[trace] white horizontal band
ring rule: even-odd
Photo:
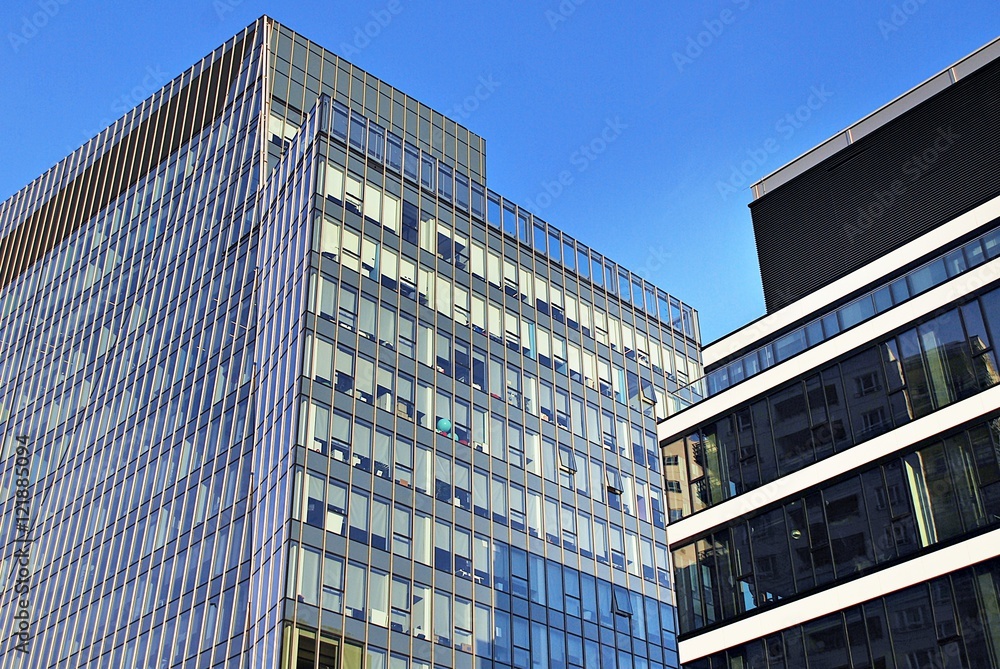
[[[666,529],[668,543],[673,546],[731,521],[736,518],[747,515],[784,498],[817,488],[829,480],[916,444],[956,425],[964,424],[1000,407],[1000,385],[937,411],[802,469],[784,476],[777,480],[681,520],[670,523]]]
[[[713,630],[679,643],[679,660],[683,664],[773,633],[932,579],[997,556],[1000,552],[1000,528],[993,531],[875,573],[798,600],[780,605],[773,609]]]
[[[788,381],[794,380],[844,354],[879,340],[883,336],[968,294],[987,284],[1000,278],[1000,257],[994,259],[924,293],[857,326],[698,403],[658,424],[658,435],[660,442],[686,433],[700,425],[749,400]]]
[[[706,346],[703,351],[703,365],[707,367],[742,349],[747,348],[788,326],[831,304],[876,282],[900,268],[910,264],[955,240],[1000,217],[1000,197],[997,197],[954,219],[937,227],[914,240],[884,255],[878,259],[815,291],[785,307],[754,322]]]

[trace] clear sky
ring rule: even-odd
[[[699,309],[706,343],[765,313],[748,205],[751,183],[1000,35],[1000,4],[995,0],[846,0],[827,2],[744,0],[680,1],[536,0],[480,2],[453,0],[175,0],[171,2],[90,0],[5,0],[0,8],[0,124],[8,129],[0,149],[0,200],[6,198],[261,14],[269,15],[486,137],[488,185]],[[745,183],[733,171],[755,156]]]

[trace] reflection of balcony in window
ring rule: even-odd
[[[875,372],[871,372],[855,378],[855,386],[856,390],[855,397],[859,397],[871,394],[881,390],[881,385],[879,381],[879,375]]]
[[[867,439],[872,438],[886,431],[890,426],[884,407],[879,407],[875,409],[864,413],[860,416],[862,420],[861,433],[858,440]]]

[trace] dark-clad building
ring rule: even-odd
[[[996,347],[1000,345],[1000,173],[992,166],[1000,148],[1000,42],[996,40],[756,184],[751,207],[767,307],[767,315],[704,348],[705,378],[691,384],[697,402],[659,423],[670,524],[667,529],[677,593],[680,660],[686,669],[921,669],[935,667],[981,669],[1000,668],[1000,386]]]

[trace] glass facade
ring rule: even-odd
[[[25,447],[31,454],[31,651],[17,667],[63,666],[498,667],[678,667],[665,533],[666,511],[655,421],[684,404],[676,390],[699,374],[697,314],[687,306],[486,188],[482,139],[268,19],[262,19],[161,93],[55,169],[69,185],[98,180],[107,161],[122,160],[136,175],[120,192],[36,183],[0,208],[0,229],[6,234],[33,223],[28,197],[67,197],[73,215],[51,250],[40,245],[0,291],[0,425],[5,435],[0,509],[12,518],[20,492],[12,474]],[[10,549],[2,555],[3,577],[15,580],[19,558]],[[155,144],[165,120],[178,120],[176,136]],[[4,599],[0,614],[11,620],[16,600]],[[24,526],[4,527],[8,547]]]
[[[945,667],[960,669],[995,669],[1000,667],[1000,559],[993,559],[953,573],[781,631],[759,640],[686,664],[687,669],[775,669],[871,667],[894,669]]]
[[[441,161],[404,144],[402,164],[371,154],[372,137],[393,139],[369,119],[333,101],[328,132],[317,139],[318,178],[310,223],[311,263],[302,278],[308,289],[292,511],[293,521],[286,595],[295,630],[285,639],[291,656],[318,646],[330,655],[359,653],[363,640],[369,666],[427,667],[676,666],[670,586],[665,539],[665,510],[655,432],[656,417],[667,413],[676,370],[694,369],[686,345],[682,304],[676,329],[658,313],[669,314],[673,299],[642,283],[621,299],[632,278],[607,291],[573,269],[604,260],[471,180],[465,184]]]
[[[254,350],[254,193],[259,182],[258,128],[262,50],[243,34],[153,97],[149,108],[117,123],[42,181],[9,200],[0,214],[7,241],[16,236],[15,225],[31,225],[25,196],[51,197],[61,204],[59,218],[47,221],[51,232],[77,224],[53,250],[0,289],[0,430],[4,435],[1,485],[4,593],[0,613],[6,630],[18,609],[27,610],[25,653],[12,648],[17,639],[4,634],[5,667],[91,666],[232,666],[241,653],[249,591],[247,504],[254,409],[250,396]],[[141,137],[156,120],[151,108],[169,109],[172,103],[213,113],[199,126],[193,117],[150,152],[162,151],[156,163],[117,192],[79,187],[99,169],[107,153],[133,151],[124,164],[140,165]],[[14,578],[26,566],[29,587],[12,597]],[[222,87],[216,102],[196,97],[198,88]],[[26,478],[16,466],[15,449],[23,450]],[[5,270],[15,263],[7,247]]]
[[[898,334],[727,413],[681,439],[665,445],[667,493],[671,519],[679,519],[756,488],[996,385],[1000,381],[994,345],[1000,340],[1000,290],[980,291],[980,297],[924,319]]]
[[[680,633],[688,633],[776,604],[790,597],[809,594],[852,577],[863,575],[995,526],[1000,522],[1000,429],[996,416],[954,435],[912,448],[880,465],[864,469],[809,492],[716,529],[706,538],[671,549],[675,571]]]
[[[989,224],[993,229],[966,243],[942,253],[936,258],[878,288],[783,335],[774,341],[742,355],[737,359],[706,373],[705,378],[691,382],[692,397],[696,401],[702,398],[699,392],[707,392],[707,397],[716,394],[732,386],[829,339],[949,280],[965,273],[1000,254],[1000,229],[996,229],[997,220]]]
[[[917,99],[911,92],[856,124],[864,136],[847,133],[827,143],[754,186],[753,219],[757,233],[770,225],[770,248],[760,248],[769,315],[706,347],[708,373],[690,383],[691,400],[712,399],[668,417],[659,423],[668,509],[667,531],[678,611],[678,650],[684,669],[1000,669],[1000,377],[996,348],[1000,343],[1000,200],[995,189],[937,173],[934,181],[897,194],[893,222],[884,217],[880,251],[871,249],[873,219],[853,225],[858,204],[882,198],[870,179],[906,159],[913,119],[930,114],[953,120],[958,107],[943,105],[941,96]],[[973,169],[976,149],[955,157],[955,172]],[[989,83],[969,79],[966,92],[992,93]],[[842,267],[829,264],[836,247],[853,260]],[[997,51],[976,52],[982,63],[996,64]],[[978,117],[970,122],[970,136],[990,125]],[[817,224],[818,214],[844,225]],[[789,277],[800,283],[789,293]],[[878,219],[891,208],[879,206]]]

